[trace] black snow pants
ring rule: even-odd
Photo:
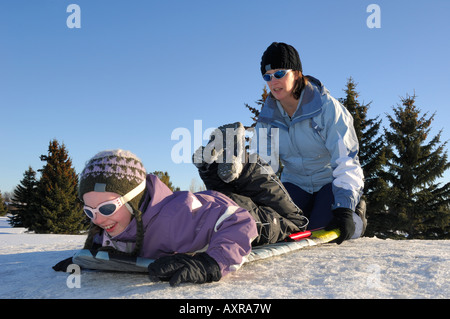
[[[262,161],[258,155],[254,154],[256,160],[249,163],[249,155],[246,153],[246,161],[242,172],[237,179],[229,183],[225,183],[218,177],[217,172],[218,165],[216,162],[199,168],[199,174],[208,190],[216,190],[226,195],[236,202],[238,206],[248,210],[256,222],[259,236],[252,243],[253,246],[275,243],[286,239],[290,234],[301,231],[305,229],[307,220],[303,215],[302,211],[294,204],[287,191],[270,166]]]

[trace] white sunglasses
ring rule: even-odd
[[[289,69],[287,70],[281,70],[277,71],[272,74],[267,74],[267,73],[263,75],[263,79],[267,82],[271,81],[274,76],[276,79],[280,79],[284,77],[285,75],[291,71],[293,70]]]
[[[89,218],[94,219],[96,212],[104,216],[111,216],[115,213],[125,204],[132,214],[132,208],[126,203],[134,198],[144,190],[146,186],[146,180],[145,180],[135,188],[125,195],[114,199],[101,203],[95,208],[89,207],[91,206],[84,205],[83,211]]]

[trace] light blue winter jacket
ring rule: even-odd
[[[360,199],[364,185],[363,174],[358,157],[359,146],[353,124],[353,118],[344,106],[331,96],[328,91],[318,79],[308,76],[308,82],[301,94],[298,107],[292,118],[288,116],[279,102],[272,98],[268,97],[260,113],[256,127],[256,137],[252,141],[252,150],[257,152],[270,163],[276,171],[278,163],[278,155],[284,167],[281,178],[282,182],[291,182],[309,193],[316,192],[326,184],[333,183],[334,204],[333,209],[340,207],[350,208],[354,211]]]

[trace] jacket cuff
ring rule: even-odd
[[[333,184],[334,203],[332,207],[332,211],[333,210],[340,208],[346,208],[351,210],[354,212],[356,209],[357,204],[358,204],[362,194],[361,193],[363,192],[358,192],[338,187],[337,187]]]

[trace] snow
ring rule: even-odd
[[[405,241],[385,240],[367,237],[345,242],[341,245],[330,244],[308,248],[282,256],[262,261],[246,264],[237,272],[224,278],[218,282],[200,285],[184,284],[174,289],[166,283],[158,282],[150,282],[145,274],[108,273],[82,270],[79,280],[79,288],[69,288],[67,282],[74,283],[74,275],[54,271],[51,267],[58,262],[71,256],[84,245],[85,235],[49,235],[28,233],[22,228],[10,228],[5,217],[0,217],[0,299],[47,298],[55,299],[64,298],[120,298],[223,299],[261,299],[362,298],[378,299],[383,298],[420,298],[433,299],[450,298],[450,241],[412,240]]]

